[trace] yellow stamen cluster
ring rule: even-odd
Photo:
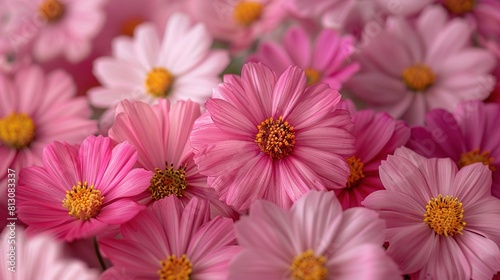
[[[305,72],[307,79],[307,85],[310,85],[308,86],[315,84],[319,82],[321,78],[321,73],[315,69],[309,68],[305,70]]]
[[[325,266],[326,258],[323,256],[315,257],[313,250],[309,249],[308,250],[295,257],[290,267],[291,273],[291,279],[298,280],[322,280],[326,279],[328,275],[328,271]]]
[[[475,163],[483,163],[486,167],[487,165],[492,172],[496,171],[496,169],[494,165],[493,166],[494,158],[490,156],[490,152],[488,151],[481,152],[480,148],[462,154],[458,162],[459,169],[460,168]]]
[[[160,262],[162,268],[158,272],[160,280],[189,280],[192,272],[192,264],[184,253],[179,259],[174,255],[169,256],[166,260]]]
[[[462,15],[473,11],[475,6],[476,1],[474,0],[445,0],[443,4],[450,12],[456,15]]]
[[[95,190],[93,184],[89,187],[87,182],[78,182],[77,186],[73,186],[71,191],[66,191],[66,196],[64,200],[62,205],[69,210],[68,214],[80,220],[88,220],[92,218],[95,218],[101,209],[103,202],[104,198],[101,194],[100,190]]]
[[[147,93],[157,98],[166,97],[173,83],[174,78],[172,74],[166,69],[161,67],[154,68],[148,73],[144,83]]]
[[[11,114],[1,119],[0,120],[0,141],[11,147],[19,150],[24,148],[28,146],[34,140],[35,136],[35,125],[33,121],[27,114],[23,113],[16,113],[12,112]]]
[[[463,221],[464,215],[464,211],[462,208],[462,204],[457,198],[450,196],[443,197],[440,193],[437,198],[431,198],[431,199],[426,206],[426,212],[424,215],[424,222],[439,235],[449,236],[453,236],[456,234],[461,234],[467,222]]]
[[[65,8],[63,4],[56,0],[45,0],[39,7],[39,12],[42,17],[50,23],[50,22],[54,22],[60,19],[63,15],[65,11]]]
[[[261,3],[248,1],[244,1],[237,4],[234,9],[233,14],[235,21],[239,24],[243,26],[248,26],[260,19],[263,11],[263,6]]]
[[[258,132],[255,137],[255,141],[262,152],[268,155],[273,159],[281,159],[291,154],[295,144],[295,134],[294,127],[290,125],[287,121],[283,121],[283,117],[281,116],[276,120],[271,117],[265,120],[259,125],[257,126]]]
[[[173,194],[178,197],[183,197],[186,189],[188,185],[186,179],[186,166],[182,166],[177,169],[167,163],[165,169],[156,168],[153,176],[150,182],[150,186],[148,189],[153,199],[158,200],[162,199]]]
[[[404,69],[402,73],[402,78],[404,82],[409,89],[413,91],[425,91],[429,87],[434,84],[436,78],[434,72],[427,66],[423,64],[416,64],[412,66]]]
[[[365,176],[363,171],[364,165],[360,158],[354,157],[356,156],[351,156],[351,157],[347,159],[350,169],[350,174],[348,178],[347,184],[347,188],[349,188],[356,187]]]

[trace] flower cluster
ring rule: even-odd
[[[0,0],[0,177],[1,279],[71,279],[270,280],[385,279],[439,280],[500,279],[500,1],[494,0],[261,0]]]

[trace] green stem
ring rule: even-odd
[[[98,239],[94,236],[93,240],[94,246],[95,251],[100,264],[103,271],[107,268],[103,258],[100,252],[99,247],[97,240]]]

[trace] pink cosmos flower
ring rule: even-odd
[[[140,193],[148,186],[151,176],[151,172],[138,168],[133,168],[137,160],[137,154],[133,146],[127,143],[123,143],[113,146],[110,138],[99,136],[88,136],[81,145],[72,145],[56,142],[47,145],[43,152],[43,167],[34,166],[23,169],[19,177],[19,185],[16,190],[18,206],[17,211],[19,218],[29,226],[26,230],[34,232],[48,232],[60,239],[68,241],[95,236],[108,230],[110,225],[117,225],[127,222],[145,207],[140,205],[130,198]]]
[[[306,74],[296,66],[288,68],[279,78],[267,67],[259,63],[248,63],[243,66],[241,77],[233,75],[226,75],[223,82],[215,89],[213,97],[206,102],[207,112],[196,121],[191,136],[191,143],[196,155],[194,159],[199,168],[200,173],[209,176],[208,183],[218,191],[220,199],[238,210],[248,209],[253,201],[263,198],[286,208],[311,189],[320,190],[344,187],[349,173],[349,167],[345,159],[354,153],[354,138],[351,133],[353,124],[347,111],[336,109],[341,95],[324,84],[306,87]]]
[[[393,10],[394,14],[409,15],[415,15],[433,3],[437,3],[444,7],[451,16],[464,17],[477,27],[477,29],[480,35],[486,38],[493,38],[500,39],[500,30],[498,26],[500,23],[500,2],[497,0],[423,0],[419,1],[406,1],[398,5],[398,9]],[[376,0],[380,6],[387,6],[392,4],[396,1],[390,0]]]
[[[92,45],[92,39],[97,35],[104,23],[105,17],[103,10],[104,0],[91,0],[85,1],[63,0],[24,0],[19,8],[23,10],[23,18],[19,19],[22,24],[20,29],[24,32],[18,33],[13,39],[16,43],[27,40],[33,40],[33,54],[36,59],[40,61],[47,61],[62,55],[70,62],[76,62],[82,60],[90,53]]]
[[[341,206],[333,192],[322,192],[312,191],[298,200],[288,212],[267,201],[257,201],[251,206],[249,215],[243,217],[235,224],[238,243],[242,248],[241,252],[236,256],[229,269],[229,279],[261,279],[265,280],[278,279],[402,279],[401,275],[395,263],[386,255],[383,246],[385,224],[374,211],[359,207],[349,209],[343,212]]]
[[[75,98],[76,89],[72,80],[64,71],[55,71],[45,74],[40,67],[34,65],[23,67],[11,75],[0,74],[0,187],[0,199],[1,211],[6,211],[7,207],[2,206],[7,203],[6,194],[8,167],[18,173],[24,167],[41,164],[41,156],[43,148],[49,143],[55,140],[64,141],[71,144],[80,142],[88,135],[95,133],[97,129],[97,122],[89,119],[91,112],[84,98]]]
[[[273,42],[265,42],[259,45],[258,51],[249,57],[249,61],[260,61],[268,66],[280,76],[290,65],[296,65],[305,70],[309,86],[318,83],[325,83],[334,89],[339,90],[344,82],[350,78],[359,68],[358,63],[350,63],[347,61],[354,50],[353,43],[353,38],[349,36],[340,36],[336,31],[329,29],[323,29],[317,36],[313,43],[305,29],[301,27],[292,27],[286,33],[283,42],[281,46]]]
[[[240,51],[250,46],[252,42],[275,29],[287,15],[287,10],[285,9],[286,1],[282,0],[216,0],[212,1],[200,0],[189,0],[187,3],[189,12],[195,19],[204,23],[207,27],[214,38],[229,43],[230,47],[233,51]]]
[[[83,262],[71,259],[65,258],[63,253],[62,244],[53,239],[47,235],[40,235],[30,236],[25,234],[25,230],[18,226],[4,228],[0,238],[1,242],[0,249],[1,252],[0,259],[3,265],[0,269],[0,279],[7,280],[26,280],[24,279],[37,280],[53,279],[68,280],[78,279],[87,280],[93,280],[98,278],[99,274],[96,270],[89,269]],[[15,252],[10,248],[15,247]],[[13,231],[16,235],[11,235]]]
[[[378,11],[375,13],[375,8],[374,1],[370,0],[290,0],[292,10],[301,15],[312,19],[319,20],[323,27],[337,30],[348,33],[348,34],[357,35],[366,23],[370,21],[378,20]],[[383,12],[386,13],[385,9]]]
[[[345,188],[335,190],[343,209],[359,206],[366,196],[374,191],[384,189],[379,176],[379,168],[381,161],[386,159],[388,155],[393,153],[395,149],[406,144],[411,134],[408,126],[402,121],[395,120],[386,113],[376,113],[372,110],[368,110],[356,111],[354,105],[349,99],[341,103],[340,108],[345,108],[350,112],[354,126],[353,135],[356,137],[355,144],[356,153],[347,160],[350,167],[350,174]]]
[[[458,18],[449,20],[444,8],[437,6],[432,6],[425,9],[413,23],[402,17],[392,17],[388,18],[384,29],[376,36],[364,36],[365,45],[358,56],[362,70],[349,81],[346,85],[355,95],[377,109],[386,111],[397,118],[402,118],[411,124],[422,124],[426,112],[435,108],[440,108],[451,110],[462,100],[483,100],[488,96],[495,82],[494,78],[488,74],[495,68],[495,61],[493,55],[487,50],[470,47],[472,30],[465,20]]]
[[[220,80],[218,76],[227,65],[229,61],[228,53],[223,50],[210,50],[212,40],[208,32],[202,24],[191,25],[188,15],[177,13],[170,16],[162,39],[154,25],[146,23],[142,24],[136,28],[133,39],[124,37],[117,37],[113,42],[113,57],[105,57],[97,59],[95,63],[94,73],[104,87],[92,88],[88,93],[91,102],[95,107],[105,108],[113,106],[123,99],[138,100],[153,104],[160,98],[167,98],[171,100],[185,100],[190,99],[202,103],[210,96],[211,90]]]
[[[115,123],[109,132],[109,137],[118,142],[126,141],[134,145],[138,151],[138,160],[139,166],[151,171],[150,184],[143,191],[140,198],[150,203],[160,200],[168,196],[174,196],[180,199],[183,205],[187,204],[191,198],[196,197],[210,201],[213,216],[222,215],[237,218],[237,213],[219,200],[217,192],[207,185],[207,177],[199,173],[193,158],[194,154],[190,144],[189,138],[194,122],[200,115],[200,105],[190,101],[179,101],[171,106],[169,100],[159,100],[159,104],[152,106],[142,102],[132,102],[125,100],[118,105]]]
[[[416,127],[412,128],[412,134],[407,146],[425,157],[448,157],[457,164],[459,168],[478,162],[482,163],[490,169],[493,177],[492,194],[500,199],[500,133],[498,120],[500,120],[500,104],[485,104],[479,101],[469,101],[459,104],[455,110],[454,114],[444,110],[437,109],[428,113],[426,117],[426,127]]]
[[[122,238],[107,238],[99,241],[103,254],[109,257],[114,265],[103,274],[101,279],[219,279],[226,279],[229,263],[240,248],[236,246],[233,220],[219,216],[210,220],[209,202],[195,198],[191,199],[184,209],[179,200],[171,196],[159,201],[146,210],[138,214],[136,218],[121,226]]]
[[[415,279],[490,279],[500,268],[500,200],[491,196],[491,171],[482,164],[474,164],[458,170],[457,165],[450,159],[425,158],[406,148],[402,147],[396,150],[395,154],[382,163],[380,170],[381,179],[386,189],[372,193],[363,201],[364,206],[378,211],[387,224],[386,237],[389,245],[387,252],[398,264],[404,274],[415,274]]]

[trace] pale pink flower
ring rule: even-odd
[[[162,39],[157,28],[153,24],[146,23],[139,25],[135,30],[133,38],[119,37],[113,41],[113,57],[102,57],[95,61],[94,73],[103,86],[91,89],[88,93],[91,102],[94,106],[102,108],[112,107],[124,99],[137,100],[152,104],[160,98],[167,98],[172,101],[190,99],[202,103],[210,96],[212,88],[218,84],[220,80],[218,76],[228,64],[229,60],[227,50],[211,50],[212,38],[202,23],[192,25],[190,18],[186,15],[177,13],[170,16]]]
[[[86,264],[80,261],[66,258],[63,252],[63,245],[48,235],[26,235],[25,230],[18,225],[4,228],[0,238],[1,243],[0,250],[1,251],[0,260],[3,264],[0,269],[0,279],[7,280],[44,280],[48,279],[69,280],[77,279],[86,280],[92,280],[97,279],[99,275],[98,271],[89,269]]]
[[[38,232],[47,232],[67,241],[95,236],[104,233],[110,229],[110,225],[118,225],[126,222],[133,218],[137,213],[146,208],[130,198],[142,192],[147,188],[152,173],[141,168],[133,168],[137,160],[137,153],[132,145],[124,143],[113,146],[110,138],[99,136],[89,136],[79,145],[72,145],[56,142],[47,145],[43,152],[43,167],[34,166],[23,169],[19,177],[19,184],[16,190],[18,207],[17,212],[21,220],[28,225],[27,231]]]
[[[356,139],[355,144],[356,153],[347,160],[350,167],[350,174],[345,188],[335,190],[338,198],[344,209],[352,207],[361,206],[361,203],[367,195],[375,191],[384,189],[379,176],[379,168],[381,161],[386,159],[388,155],[394,153],[395,149],[406,144],[411,134],[408,126],[402,121],[395,120],[386,113],[382,112],[376,113],[372,110],[366,110],[356,111],[354,105],[349,99],[340,103],[340,108],[345,108],[350,112],[354,126],[353,134]]]
[[[333,192],[323,192],[311,191],[296,202],[289,211],[284,210],[272,203],[265,201],[257,201],[252,205],[248,216],[243,216],[235,225],[238,243],[242,249],[231,264],[229,271],[229,279],[260,279],[264,280],[285,279],[402,279],[396,264],[387,256],[383,247],[385,223],[379,218],[376,212],[360,207],[348,209],[344,212]]]
[[[97,131],[97,122],[89,119],[91,111],[84,98],[75,98],[76,88],[71,78],[64,71],[55,71],[45,74],[39,66],[34,66],[23,67],[11,75],[0,74],[0,187],[0,205],[4,205],[7,201],[5,192],[7,185],[6,179],[9,168],[19,173],[23,167],[41,164],[42,150],[46,145],[55,140],[63,141],[72,144],[81,142],[85,137]],[[5,211],[7,207],[2,206],[1,211]]]
[[[415,279],[490,279],[500,268],[500,200],[491,195],[491,172],[485,165],[477,163],[459,169],[451,159],[425,158],[406,148],[402,147],[396,150],[395,154],[382,163],[380,170],[381,181],[386,189],[372,193],[363,201],[363,205],[371,209],[377,210],[387,223],[386,237],[389,244],[387,252],[398,264],[404,274],[415,274]]]
[[[494,68],[496,63],[493,55],[488,50],[471,47],[471,34],[472,30],[465,20],[459,18],[449,19],[444,8],[437,6],[432,6],[425,9],[414,22],[402,17],[393,16],[388,18],[384,29],[376,36],[364,36],[364,45],[359,54],[358,58],[361,63],[361,71],[348,81],[346,85],[357,97],[379,110],[387,111],[396,118],[402,118],[411,124],[422,124],[426,112],[435,108],[441,108],[451,110],[462,100],[483,100],[488,96],[496,80],[489,74]]]
[[[433,110],[426,115],[426,127],[413,127],[411,138],[407,144],[407,147],[426,157],[447,157],[454,161],[460,168],[480,161],[492,171],[492,194],[500,199],[500,133],[498,120],[500,120],[500,104],[485,104],[479,101],[467,101],[458,105],[453,113],[439,109]]]
[[[159,201],[146,210],[138,214],[136,218],[121,226],[121,238],[107,238],[99,241],[100,247],[104,255],[110,258],[114,266],[107,270],[100,279],[221,279],[226,279],[229,265],[235,254],[239,252],[239,248],[236,244],[233,221],[229,218],[219,217],[210,220],[209,202],[195,198],[191,199],[184,209],[179,200],[171,196]]]
[[[354,51],[353,38],[349,36],[340,36],[338,32],[330,29],[323,29],[316,37],[313,42],[311,37],[304,28],[299,26],[288,29],[284,36],[283,43],[279,45],[273,42],[265,42],[260,44],[256,53],[249,57],[249,61],[260,61],[275,71],[277,75],[281,75],[290,65],[296,65],[305,70],[309,86],[318,83],[325,83],[334,89],[339,90],[344,82],[350,78],[359,68],[358,63],[349,63],[349,57]]]
[[[248,47],[257,39],[273,31],[283,20],[287,14],[286,5],[286,0],[215,0],[211,1],[201,0],[188,0],[188,9],[195,19],[204,23],[214,38],[229,43],[229,47],[234,51],[241,51]]]
[[[294,12],[302,16],[313,19],[318,20],[324,28],[328,28],[335,29],[341,32],[346,32],[355,35],[357,35],[366,23],[370,21],[378,21],[378,12],[375,12],[375,8],[374,1],[370,0],[290,0],[291,5]]]
[[[69,62],[76,62],[81,60],[91,53],[92,41],[99,32],[104,24],[105,18],[103,7],[105,0],[90,0],[86,1],[70,0],[22,0],[23,6],[26,12],[21,20],[25,28],[21,29],[25,32],[16,34],[15,41],[29,40],[33,39],[33,54],[35,58],[40,61],[47,61],[60,56],[64,56]]]
[[[213,216],[222,215],[237,218],[237,213],[219,200],[217,192],[207,185],[207,177],[199,173],[193,158],[194,154],[191,147],[189,138],[194,122],[200,115],[200,105],[190,101],[178,101],[171,106],[169,100],[159,100],[158,104],[151,107],[147,103],[124,100],[117,106],[115,123],[109,132],[109,137],[118,142],[126,141],[135,146],[138,152],[138,162],[139,166],[151,171],[150,184],[143,190],[140,199],[148,203],[160,200],[168,196],[174,196],[180,199],[183,205],[187,204],[191,198],[196,197],[210,201]]]
[[[393,0],[375,0],[381,6],[388,6],[397,4],[397,9],[392,10],[393,14],[398,14],[408,16],[412,16],[416,15],[430,5],[436,3],[444,7],[451,16],[466,18],[470,23],[476,27],[479,34],[485,38],[495,38],[500,41],[500,30],[498,27],[500,23],[500,2],[497,0],[432,0],[406,1],[399,3]]]
[[[206,102],[207,112],[196,121],[191,136],[191,142],[196,155],[194,159],[198,165],[200,173],[209,176],[209,185],[218,191],[220,199],[238,210],[248,209],[253,201],[263,198],[276,203],[282,207],[287,208],[309,190],[323,190],[344,187],[349,173],[349,167],[345,159],[354,153],[354,138],[351,133],[353,124],[347,111],[336,109],[340,94],[323,83],[306,88],[306,77],[304,71],[295,66],[288,68],[279,78],[267,67],[259,63],[248,63],[243,66],[241,77],[233,75],[226,75],[223,82],[215,89],[213,97]]]

